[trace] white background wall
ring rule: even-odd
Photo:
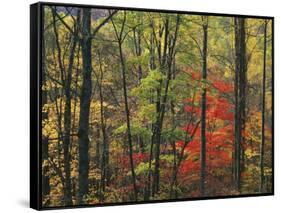
[[[31,212],[32,210],[28,208],[29,204],[29,4],[35,2],[30,0],[2,0],[0,12],[0,213],[13,212],[18,213]],[[171,9],[178,10],[210,12],[243,14],[264,15],[275,16],[275,128],[275,192],[276,196],[249,198],[242,198],[218,200],[198,201],[171,203],[95,208],[66,210],[65,212],[101,212],[105,213],[115,211],[140,213],[141,212],[191,212],[195,213],[206,212],[226,213],[239,212],[273,212],[280,208],[281,196],[281,190],[280,186],[281,170],[280,165],[281,159],[280,148],[281,126],[279,126],[281,118],[281,101],[278,97],[281,91],[280,56],[281,32],[280,20],[281,16],[280,10],[281,6],[279,0],[161,0],[67,0],[68,3],[78,3],[149,8]]]

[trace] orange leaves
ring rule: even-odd
[[[201,80],[201,72],[195,72],[195,71],[191,73],[191,77],[192,79],[197,81],[200,80]]]
[[[208,121],[209,120],[216,120],[233,121],[234,119],[234,115],[233,110],[234,112],[234,107],[232,103],[231,103],[227,100],[226,99],[219,96],[212,96],[207,93],[207,109],[206,113]],[[185,111],[198,117],[200,117],[201,110],[200,106],[195,106],[191,104],[187,104],[184,108]]]
[[[149,158],[149,154],[147,153],[134,153],[132,157],[133,157],[134,164],[137,165],[142,162],[146,162]],[[130,160],[128,155],[123,155],[125,156],[121,156],[118,163],[124,168],[130,168]]]
[[[185,67],[185,70],[184,71],[190,75],[191,75],[191,79],[196,81],[200,81],[201,79],[201,73],[200,71],[196,71],[194,70],[190,67]]]
[[[220,92],[223,93],[229,93],[234,91],[234,88],[233,84],[227,83],[221,80],[217,80],[212,83],[215,89],[216,89]]]
[[[206,116],[206,163],[207,171],[211,172],[214,169],[219,169],[229,167],[231,166],[234,137],[234,105],[227,99],[223,95],[226,93],[233,92],[233,85],[220,80],[217,80],[209,83],[219,92],[213,93],[209,90],[207,90],[206,105],[207,103]],[[186,158],[183,162],[180,169],[182,175],[188,175],[195,174],[199,175],[200,167],[201,131],[200,132],[200,125],[196,130],[194,136],[185,148]],[[200,93],[195,95],[195,99],[190,98],[185,100],[184,110],[196,120],[201,119],[201,107],[200,105],[201,97]],[[194,124],[189,124],[182,128],[190,134],[194,128]],[[201,76],[196,72],[192,72],[192,80],[198,80]],[[183,141],[177,141],[177,147],[183,147]],[[194,104],[194,102],[199,104]]]
[[[233,105],[226,100],[226,99],[220,97],[209,99],[209,104],[207,101],[207,107],[208,105],[207,112],[207,118],[210,119],[218,119],[226,121],[232,121],[234,120]]]
[[[176,144],[176,148],[183,148],[184,144],[184,141],[176,141],[175,146]]]
[[[182,164],[180,169],[181,173],[185,174],[187,173],[191,173],[196,171],[200,169],[199,162],[199,161],[186,160],[186,162],[185,160],[183,164]]]
[[[198,114],[200,113],[200,108],[199,108],[195,106],[191,106],[187,105],[188,106],[184,106],[186,107],[184,108],[186,112]]]

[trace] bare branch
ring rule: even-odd
[[[106,24],[117,12],[117,10],[115,10],[111,13],[110,9],[109,11],[109,16],[102,21],[94,30],[91,36],[93,38],[100,29],[100,28]]]

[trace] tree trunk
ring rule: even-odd
[[[206,108],[207,110],[206,101],[206,84],[205,84],[207,80],[207,54],[208,24],[206,19],[205,21],[203,17],[204,24],[203,22],[203,41],[202,62],[202,79],[204,86],[202,93],[201,102],[201,139],[200,160],[201,164],[200,175],[200,192],[203,197],[205,194],[205,187],[206,167]]]
[[[151,139],[151,140],[149,152],[149,162],[148,177],[145,189],[144,198],[144,200],[149,200],[150,198],[152,185],[151,187],[152,166],[153,155],[154,141],[152,136]],[[155,70],[156,69],[155,60],[155,48],[153,36],[153,33],[151,33],[150,36],[150,46],[149,50],[150,54],[150,61],[149,66],[151,70]],[[152,123],[151,128],[152,133],[154,130],[154,126]],[[153,27],[153,22],[151,22],[151,27]],[[153,101],[151,98],[150,103],[153,103]],[[156,105],[156,109],[158,112],[158,109]]]
[[[133,155],[133,148],[131,130],[130,118],[130,114],[128,100],[127,92],[126,71],[125,59],[124,57],[122,47],[122,42],[124,41],[126,34],[123,38],[124,29],[126,21],[126,12],[124,12],[124,16],[120,32],[118,33],[117,29],[112,18],[111,17],[112,22],[115,32],[116,37],[118,41],[118,46],[120,61],[121,65],[121,69],[122,81],[125,110],[126,116],[127,136],[128,143],[129,147],[129,157],[131,170],[133,189],[134,187],[134,198],[136,202],[138,199],[138,191],[136,181],[136,177],[134,168]]]
[[[101,175],[100,194],[100,201],[103,201],[104,199],[105,186],[108,184],[109,177],[108,174],[109,174],[108,167],[109,161],[108,163],[109,157],[109,148],[107,139],[106,128],[104,106],[103,86],[102,81],[103,83],[103,76],[102,63],[100,57],[100,53],[99,55],[100,75],[100,79],[98,80],[97,81],[99,89],[100,103],[100,117],[101,121],[102,139],[103,139],[102,146],[102,152],[101,171]]]
[[[65,205],[72,205],[72,195],[71,190],[72,192],[71,181],[71,172],[70,163],[71,165],[70,151],[71,119],[71,92],[72,72],[73,66],[76,47],[78,39],[77,31],[75,28],[74,32],[75,34],[73,35],[72,44],[69,57],[69,64],[65,81],[64,89],[65,95],[64,117],[64,138],[63,142],[64,152],[64,158],[65,180]]]
[[[161,52],[162,47],[161,46],[161,42],[162,34],[160,29],[159,34],[159,38],[160,36],[158,43],[159,43],[158,47],[159,59],[160,70],[162,71],[166,70],[166,74],[167,78],[166,80],[164,96],[162,102],[161,99],[161,90],[162,84],[165,82],[161,82],[159,90],[157,91],[157,95],[158,99],[156,105],[158,118],[155,127],[155,132],[154,130],[155,135],[153,138],[155,141],[155,164],[153,180],[152,196],[153,198],[156,192],[157,194],[159,190],[160,178],[160,152],[161,138],[163,122],[164,118],[165,110],[167,99],[167,94],[171,77],[171,58],[167,58],[168,52],[168,47],[169,25],[169,19],[167,16],[164,23],[165,25],[164,30],[165,32],[164,37],[163,52]]]
[[[141,34],[139,29],[134,29],[134,39],[135,53],[137,57],[140,57],[142,53],[141,44]],[[142,67],[140,62],[139,61],[138,68],[138,78],[139,84],[140,84],[142,77],[143,73],[142,72]]]
[[[141,34],[140,29],[134,29],[134,39],[135,53],[137,57],[140,57],[142,53],[141,44]],[[137,138],[139,147],[139,151],[142,153],[144,153],[144,143],[143,139],[141,135],[138,135]],[[141,80],[143,75],[142,70],[142,66],[140,62],[139,62],[137,70],[138,76],[138,81],[139,85],[141,84]]]
[[[177,197],[177,188],[176,190],[177,184],[177,158],[176,141],[175,140],[171,141],[171,143],[173,156],[173,160],[172,175],[170,186],[170,197],[172,200],[172,198],[176,199]],[[175,115],[175,106],[174,101],[171,101],[171,105],[172,123],[172,129],[174,129],[176,128]],[[175,80],[176,78],[176,68],[175,63],[176,65],[175,59],[174,57],[173,61],[172,72],[172,79]]]
[[[53,20],[53,25],[56,43],[58,54],[58,61],[61,74],[61,78],[63,86],[65,99],[64,112],[64,131],[62,135],[63,145],[63,153],[64,175],[65,175],[63,187],[64,193],[64,205],[72,205],[72,196],[70,170],[70,164],[71,162],[70,157],[70,144],[71,122],[71,94],[70,89],[71,91],[72,72],[73,66],[76,47],[77,41],[77,31],[75,28],[70,43],[72,40],[69,56],[69,65],[66,74],[65,72],[65,68],[62,61],[61,50],[58,30],[57,29],[55,18],[56,14],[56,8],[52,10]],[[76,17],[79,18],[79,11]],[[76,26],[73,27],[76,28]]]
[[[234,161],[235,159],[234,168],[234,176],[235,186],[236,190],[240,192],[241,188],[241,160],[242,144],[244,140],[243,135],[244,130],[245,132],[245,118],[246,112],[245,114],[246,104],[246,86],[247,82],[246,75],[246,54],[245,31],[245,18],[234,18],[235,24],[235,140]]]
[[[262,91],[262,135],[260,151],[260,192],[264,192],[264,160],[265,134],[265,107],[266,85],[266,56],[267,46],[266,42],[267,32],[267,21],[265,21],[264,26],[264,41],[263,60],[263,72]]]
[[[169,17],[167,16],[164,23],[165,24],[164,29],[165,34],[164,35],[164,39],[163,50],[161,51],[162,47],[161,42],[162,34],[162,30],[159,31],[159,40],[156,44],[158,43],[157,47],[160,70],[162,71],[166,70],[166,81],[164,82],[161,81],[159,90],[157,90],[157,96],[156,105],[157,119],[153,129],[152,140],[152,145],[155,144],[155,164],[153,180],[152,189],[152,198],[159,191],[160,179],[160,150],[162,130],[165,113],[166,106],[168,98],[168,91],[172,74],[172,62],[175,56],[175,46],[177,39],[180,17],[181,16],[177,15],[175,29],[174,33],[170,38],[169,25]],[[164,83],[164,94],[162,99],[161,97],[161,88]]]
[[[129,149],[130,165],[131,167],[132,179],[134,190],[134,197],[136,202],[138,200],[137,189],[136,181],[136,177],[134,169],[133,154],[133,149],[131,132],[130,119],[130,115],[128,103],[127,90],[126,76],[125,65],[124,57],[123,56],[122,45],[119,41],[119,50],[121,65],[122,80],[123,86],[123,91],[125,107],[126,117],[127,133]]]
[[[89,140],[88,136],[89,130],[89,117],[91,97],[92,87],[91,74],[92,70],[91,41],[91,9],[87,8],[83,8],[82,25],[82,51],[83,71],[83,75],[81,92],[80,101],[80,114],[78,134],[79,152],[79,175],[78,180],[79,184],[78,191],[78,203],[83,205],[83,198],[88,192],[88,186],[89,164],[89,158],[88,154],[89,148]]]

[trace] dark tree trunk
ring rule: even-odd
[[[140,29],[134,29],[134,39],[135,53],[137,57],[140,57],[142,53],[141,44],[141,34]],[[139,61],[138,68],[138,78],[139,84],[140,84],[142,77],[143,73],[142,72],[142,67]]]
[[[76,47],[78,40],[78,32],[75,28],[72,40],[72,45],[70,51],[69,60],[69,64],[65,80],[64,90],[65,94],[64,118],[64,137],[63,141],[64,153],[64,158],[65,180],[65,205],[72,205],[72,195],[71,190],[72,192],[71,177],[71,170],[70,166],[71,162],[70,151],[71,127],[71,90],[72,74],[74,59]],[[76,17],[79,17],[79,13],[78,16]]]
[[[148,178],[146,184],[144,196],[144,200],[149,200],[150,198],[152,185],[151,187],[152,166],[153,155],[154,141],[152,136],[149,150],[149,161]],[[153,33],[151,33],[150,36],[150,46],[149,50],[150,54],[150,61],[149,65],[151,70],[155,70],[156,69],[155,60],[155,49]],[[152,123],[151,128],[152,133],[154,130],[154,126]],[[151,26],[153,29],[153,23],[151,20]],[[151,98],[150,103],[153,103],[153,101]],[[156,110],[158,111],[158,109],[156,106]]]
[[[245,18],[234,18],[235,26],[235,143],[234,158],[235,162],[234,163],[234,176],[235,186],[236,190],[240,192],[241,188],[241,163],[242,143],[244,142],[243,133],[245,129],[245,125],[246,93],[246,86],[247,82],[246,75],[246,54],[245,31]]]
[[[111,19],[115,32],[116,37],[118,41],[118,46],[120,61],[121,67],[122,83],[123,89],[124,103],[126,116],[127,136],[128,143],[129,149],[129,155],[131,171],[133,188],[134,188],[134,200],[137,201],[138,199],[138,191],[136,181],[136,176],[134,168],[133,155],[133,148],[131,131],[130,116],[130,112],[129,108],[127,90],[126,71],[126,67],[124,55],[123,56],[122,44],[124,40],[126,35],[124,36],[123,34],[126,21],[126,12],[124,12],[124,17],[122,23],[121,29],[119,33],[118,32],[113,20],[114,19]]]
[[[141,44],[141,34],[140,29],[134,29],[134,37],[135,55],[138,57],[140,57],[142,53]],[[137,138],[139,147],[139,151],[142,153],[144,153],[144,142],[142,137],[140,136],[142,135],[138,135]],[[139,63],[137,69],[138,77],[138,81],[139,85],[140,85],[143,74],[142,71],[142,66],[140,62]]]
[[[157,121],[155,125],[155,130],[152,137],[154,141],[155,147],[155,164],[153,180],[152,197],[159,191],[160,177],[160,151],[161,137],[164,118],[166,106],[168,98],[168,91],[170,82],[172,75],[172,63],[175,56],[175,46],[177,39],[180,17],[178,14],[176,20],[176,25],[174,33],[170,39],[169,36],[170,35],[169,28],[169,19],[170,18],[166,17],[164,31],[165,29],[163,51],[161,54],[161,41],[157,42],[159,43],[158,47],[159,59],[160,69],[161,71],[166,70],[166,82],[161,82],[159,84],[165,83],[164,92],[163,98],[161,100],[161,89],[157,92],[157,96],[159,99],[156,104],[156,108],[160,106]],[[160,39],[161,37],[163,35],[160,35]]]
[[[172,198],[176,199],[177,197],[177,188],[176,190],[177,184],[177,156],[176,143],[174,139],[173,141],[171,141],[172,150],[173,156],[173,160],[172,175],[170,187],[170,197],[172,200]],[[176,128],[175,117],[175,106],[174,101],[171,101],[171,105],[172,123],[172,129],[174,129]],[[172,72],[172,79],[175,80],[176,76],[176,68],[175,63],[176,65],[175,59],[174,57],[173,61]]]
[[[80,67],[80,53],[81,47],[80,42],[76,41],[78,42],[78,47],[76,57],[77,62],[76,67],[75,77],[74,82],[74,98],[73,96],[74,101],[73,106],[72,121],[72,132],[76,131],[77,126],[76,119],[78,92],[78,83]],[[72,149],[73,147],[73,142],[77,135],[73,134],[72,135],[70,145],[70,150],[72,151],[70,157],[70,161],[77,160],[78,156],[78,150],[76,149]],[[77,181],[77,177],[75,176],[76,177],[72,177],[72,197],[75,198],[76,201],[78,196],[77,191],[77,185],[78,185]],[[80,17],[76,19],[80,22]],[[81,14],[81,11],[78,13]],[[79,25],[78,23],[77,28]]]
[[[206,168],[206,108],[207,110],[206,101],[206,91],[205,84],[202,93],[201,102],[201,139],[200,160],[201,164],[200,175],[200,192],[203,197],[205,194],[205,188]],[[206,19],[208,18],[204,17],[203,18],[203,41],[202,62],[202,79],[204,85],[206,82],[207,78],[207,51],[208,31],[208,24]]]
[[[169,38],[170,33],[169,30],[169,17],[166,17],[164,23],[164,27],[160,26],[159,35],[159,39],[157,39],[153,21],[151,22],[151,26],[153,33],[152,41],[155,40],[157,52],[158,52],[158,59],[161,72],[166,71],[166,82],[160,81],[160,85],[156,92],[156,103],[155,101],[157,117],[156,121],[153,125],[153,133],[151,139],[149,170],[148,181],[147,186],[146,199],[149,199],[151,193],[152,198],[159,191],[160,179],[160,149],[162,129],[167,101],[168,97],[168,91],[171,78],[171,72],[172,62],[175,55],[175,46],[177,38],[180,18],[178,14],[176,21],[176,25],[174,34]],[[155,153],[154,151],[155,164],[153,176],[152,190],[150,189],[151,181],[151,164],[153,157],[153,147],[155,144]],[[152,51],[151,65],[155,66],[154,65],[154,58],[153,47],[151,53]],[[162,99],[161,97],[161,88],[164,84],[164,94]],[[164,31],[164,42],[162,48],[161,42]]]
[[[135,201],[137,201],[137,193],[136,178],[134,169],[133,154],[133,149],[131,132],[130,117],[129,104],[128,106],[127,88],[126,78],[125,63],[123,55],[122,46],[122,45],[123,44],[119,43],[119,50],[121,65],[122,80],[123,86],[123,91],[125,107],[126,117],[127,133],[129,149],[130,165],[131,166],[132,180],[134,188],[134,193]]]
[[[162,35],[161,30],[159,31],[158,52],[159,57],[158,57],[160,68],[162,72],[166,69],[166,73],[167,77],[165,88],[165,93],[163,99],[163,101],[161,101],[161,90],[162,84],[165,82],[160,82],[160,87],[158,91],[157,92],[157,100],[156,104],[157,114],[157,121],[155,125],[154,137],[153,138],[155,146],[155,164],[153,180],[152,196],[153,198],[156,192],[157,194],[159,190],[160,176],[160,154],[161,136],[164,117],[165,110],[167,99],[167,94],[170,81],[171,77],[171,69],[170,65],[171,61],[168,62],[167,57],[168,40],[169,30],[169,19],[170,18],[166,17],[164,30],[165,32],[164,37],[163,52],[161,52],[162,47],[161,42]]]
[[[108,183],[109,177],[108,164],[109,166],[109,145],[107,139],[106,129],[105,116],[104,102],[103,89],[103,83],[102,85],[103,79],[103,74],[102,63],[100,58],[100,54],[100,52],[98,58],[99,56],[100,75],[100,79],[97,79],[97,83],[99,88],[100,106],[100,116],[101,122],[102,138],[103,142],[102,143],[102,151],[101,170],[101,175],[100,194],[100,200],[101,202],[104,200],[104,196],[105,188]]]
[[[136,175],[135,176],[133,157],[133,149],[131,132],[130,119],[130,115],[128,102],[127,91],[126,75],[125,68],[125,63],[123,55],[122,46],[122,45],[123,44],[119,43],[119,50],[121,65],[122,78],[123,88],[124,101],[125,105],[127,132],[128,141],[129,149],[130,164],[132,176],[132,180],[134,189],[134,197],[136,202],[138,198],[137,194]]]
[[[241,53],[240,64],[241,68],[240,87],[240,92],[241,92],[240,96],[240,100],[241,128],[241,135],[240,156],[240,172],[239,177],[240,181],[239,186],[239,191],[241,187],[242,178],[241,180],[241,172],[243,172],[244,168],[244,163],[245,163],[244,159],[245,155],[244,151],[245,139],[244,132],[245,134],[246,116],[246,105],[247,85],[247,69],[246,48],[245,27],[245,19],[242,19],[240,24],[241,26],[241,33],[240,31],[241,39],[241,46],[240,44],[241,49]]]
[[[58,60],[61,76],[62,83],[64,91],[65,100],[64,111],[64,131],[61,135],[63,143],[63,152],[64,176],[65,174],[63,187],[64,193],[64,205],[72,205],[72,199],[70,169],[70,155],[69,153],[70,145],[71,119],[71,96],[70,89],[72,78],[72,71],[75,52],[77,41],[77,32],[75,29],[75,34],[72,35],[72,42],[69,55],[69,65],[66,74],[65,72],[65,68],[62,61],[62,56],[58,30],[57,29],[55,18],[56,14],[56,8],[52,9],[53,21],[53,26],[54,30],[55,38],[58,54]]]
[[[88,135],[89,131],[89,118],[90,106],[92,87],[91,75],[92,71],[91,40],[91,9],[87,8],[83,8],[82,25],[82,50],[83,72],[83,76],[81,92],[80,101],[80,114],[78,134],[79,152],[79,175],[78,180],[79,184],[78,191],[78,203],[80,204],[84,203],[83,198],[88,192],[88,185],[89,179],[88,181],[89,169],[89,158],[88,154],[89,148],[89,139]]]
[[[237,159],[240,158],[238,150],[240,145],[239,132],[240,121],[239,116],[239,65],[239,59],[238,61],[239,54],[238,56],[239,50],[239,34],[238,27],[237,18],[234,18],[235,32],[235,80],[234,84],[235,100],[235,126],[234,135],[235,139],[234,144],[234,156],[233,160],[234,160],[233,164],[233,168],[234,178],[233,176],[235,188],[237,188],[237,168],[238,170],[237,163]]]
[[[266,101],[265,103],[266,89],[266,56],[267,46],[266,42],[267,32],[267,21],[265,21],[264,26],[264,41],[263,60],[263,72],[262,91],[262,137],[260,151],[260,192],[264,192],[264,181],[265,183],[264,176],[264,160],[265,134],[265,107]]]
[[[96,130],[96,147],[95,158],[96,166],[97,168],[101,168],[100,161],[101,157],[99,156],[101,155],[100,152],[100,129],[99,125],[97,125]]]

